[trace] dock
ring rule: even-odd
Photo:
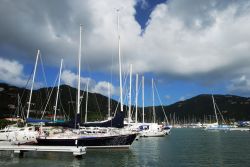
[[[86,154],[86,147],[80,146],[47,146],[29,145],[11,145],[10,143],[6,142],[2,143],[1,141],[0,146],[0,151],[12,151],[16,154],[19,154],[19,157],[21,157],[25,154],[23,153],[29,151],[46,152],[70,152],[74,154],[72,155],[78,158],[82,157],[82,155]]]

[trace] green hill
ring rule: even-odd
[[[214,119],[214,110],[211,95],[203,94],[189,99],[172,104],[168,106],[163,106],[166,113],[167,117],[183,123],[189,121],[202,121],[210,119]],[[3,83],[0,83],[0,118],[13,116],[18,114],[18,110],[17,106],[18,102],[18,95],[20,96],[21,102],[19,112],[19,116],[21,113],[26,117],[27,104],[30,91],[28,89],[20,88]],[[231,95],[214,95],[215,100],[225,120],[250,120],[250,98]],[[56,94],[56,89],[50,88],[42,88],[33,91],[31,110],[30,117],[35,118],[40,118],[47,103],[46,111],[44,115],[46,117],[53,117]],[[66,85],[60,85],[60,95],[58,105],[59,110],[58,115],[69,119],[74,118],[76,105],[75,103],[76,99],[76,89]],[[88,120],[90,121],[106,119],[108,110],[108,98],[100,94],[93,93],[89,93],[88,108]],[[159,122],[164,120],[164,116],[161,106],[156,106],[156,117]],[[149,122],[152,120],[152,107],[145,107],[145,120]],[[81,95],[83,95],[81,106],[81,116],[84,120],[85,108],[85,92],[81,91]],[[119,110],[118,102],[114,100],[111,100],[111,111],[113,114],[118,107]],[[141,107],[138,110],[138,119],[142,120]],[[124,106],[124,110],[125,112],[128,106]],[[48,92],[52,92],[51,96]]]

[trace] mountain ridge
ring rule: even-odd
[[[158,122],[164,121],[165,119],[164,113],[162,112],[162,108],[164,109],[167,116],[170,120],[174,120],[183,123],[186,121],[204,121],[210,119],[214,120],[214,112],[211,94],[201,94],[191,98],[181,101],[165,106],[155,106],[156,111],[156,115]],[[250,98],[233,95],[221,95],[218,94],[214,95],[215,101],[225,120],[250,120]],[[27,105],[30,90],[6,84],[7,83],[0,83],[0,118],[9,117],[15,114],[17,107],[17,95],[22,96],[21,102],[23,106]],[[31,111],[31,116],[37,118],[42,115],[43,108],[47,105],[46,114],[53,115],[54,110],[53,108],[55,101],[56,92],[57,88],[49,87],[47,88],[41,88],[33,91]],[[90,121],[101,120],[107,118],[108,108],[108,99],[106,96],[96,93],[89,93],[88,110],[88,120]],[[59,103],[58,107],[60,111],[65,111],[68,118],[74,119],[76,94],[77,89],[67,85],[61,85],[60,90]],[[152,121],[152,106],[145,107],[145,120],[148,122]],[[119,109],[119,102],[111,98],[111,112],[113,116],[116,109]],[[84,119],[85,109],[85,98],[83,98],[81,109],[81,118]],[[138,107],[138,117],[140,121],[142,118],[142,108]],[[52,91],[51,98],[48,103],[49,95],[46,90]],[[128,106],[124,105],[124,111],[127,111]],[[85,94],[87,92],[81,91],[81,94]],[[57,112],[61,115],[62,115],[62,112]]]

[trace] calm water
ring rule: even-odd
[[[44,166],[48,167],[51,166],[61,166],[59,167],[68,166],[76,167],[81,166],[100,166],[104,167],[119,166],[178,166],[176,167],[186,166],[190,167],[201,166],[207,167],[208,166],[250,166],[250,132],[209,132],[199,129],[173,129],[171,135],[169,136],[158,138],[142,138],[138,141],[134,142],[130,150],[88,150],[86,155],[83,156],[83,158],[79,160],[73,157],[72,153],[37,153],[31,152],[25,153],[23,158],[19,158],[19,157],[10,152],[0,152],[0,166],[18,166],[29,167],[37,166],[35,167]]]

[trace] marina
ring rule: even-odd
[[[84,1],[80,0],[68,1],[55,0],[31,1],[1,0],[0,5],[0,132],[0,167],[56,167],[78,167],[82,166],[101,167],[212,167],[241,167],[250,166],[250,55],[250,0],[229,1],[225,0],[200,1],[196,0],[114,0]]]
[[[101,166],[105,167],[112,166],[171,166],[197,167],[201,166],[205,167],[216,166],[247,166],[250,162],[249,158],[250,154],[250,146],[248,145],[250,134],[249,132],[233,131],[224,132],[222,131],[204,131],[204,129],[192,128],[184,128],[176,129],[174,128],[169,136],[157,138],[141,138],[137,141],[134,142],[130,149],[117,149],[113,150],[109,149],[87,150],[87,152],[82,159],[75,159],[71,154],[65,153],[29,152],[25,153],[23,158],[19,158],[18,156],[12,156],[14,152],[4,151],[0,151],[0,166],[14,166],[12,167],[23,165],[29,167],[36,165],[37,167],[42,166],[70,166],[74,167],[85,166]]]

